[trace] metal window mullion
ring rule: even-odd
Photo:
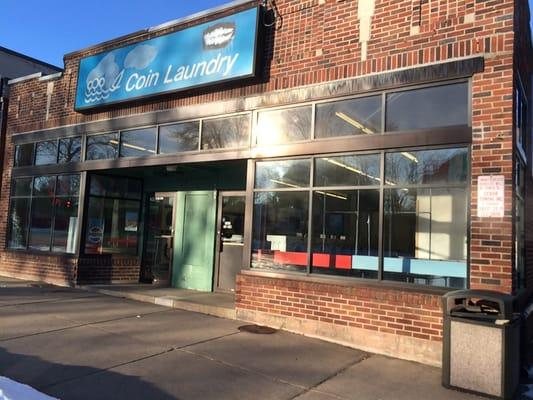
[[[316,103],[313,103],[311,106],[311,128],[310,126],[311,132],[310,139],[313,140],[315,139],[316,135],[315,128],[316,130]]]
[[[386,124],[386,106],[387,92],[384,92],[380,95],[382,96],[381,103],[381,132],[382,134],[386,132],[385,126]]]
[[[202,147],[203,133],[203,119],[200,119],[199,122],[199,130],[198,134],[199,138],[198,145],[198,151],[201,151]]]
[[[310,179],[310,187],[308,190],[308,224],[307,231],[308,229],[307,248],[307,267],[306,274],[309,275],[311,274],[312,258],[312,231],[313,201],[313,192],[312,188],[314,183],[314,158],[315,157],[311,158]]]
[[[245,215],[244,243],[242,265],[242,269],[248,269],[251,267],[253,226],[254,191],[253,190],[255,178],[255,162],[252,160],[247,160],[247,181],[246,192]]]
[[[160,154],[160,150],[159,146],[160,142],[160,126],[156,126],[155,129],[156,138],[155,149],[155,155],[159,155]]]
[[[381,152],[380,165],[380,177],[381,181],[379,189],[380,194],[379,199],[379,213],[378,236],[378,275],[377,279],[382,282],[384,275],[384,251],[383,247],[384,233],[384,193],[385,171],[385,151]]]

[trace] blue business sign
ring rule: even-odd
[[[75,108],[79,110],[156,95],[168,92],[173,92],[216,83],[255,76],[256,66],[256,50],[259,10],[258,6],[236,14],[142,42],[81,59],[79,69]]]

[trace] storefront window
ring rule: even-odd
[[[105,176],[91,176],[87,215],[87,225],[85,235],[85,254],[126,254],[133,255],[137,254],[140,230],[139,226],[142,189],[140,181],[128,178]]]
[[[427,151],[407,151],[395,153],[388,153],[386,156],[386,184],[391,185],[434,184],[442,184],[463,183],[467,181],[468,173],[468,152],[466,148],[452,148],[448,149],[443,149]]]
[[[468,126],[469,122],[468,113],[468,83],[459,83],[390,93],[386,97],[386,131],[402,131],[454,126]]]
[[[35,165],[44,165],[53,164],[57,163],[57,151],[58,153],[57,141],[53,140],[54,141],[45,141],[36,143],[35,158]]]
[[[311,159],[298,159],[300,160],[266,161],[256,163],[256,174],[255,187],[258,189],[276,189],[299,188],[309,187],[310,181],[311,163]]]
[[[382,101],[382,96],[374,96],[370,97],[352,99],[327,103],[317,104],[316,109],[316,117],[315,138],[325,138],[341,136],[366,135],[381,133]]]
[[[315,190],[313,194],[312,245],[312,272],[322,274],[329,274],[355,276],[365,278],[376,278],[378,271],[379,211],[379,190],[331,190]]]
[[[238,116],[225,118],[204,120],[202,124],[202,149],[206,150],[209,149],[240,148],[249,147],[250,123],[250,119],[249,115]]]
[[[312,159],[301,159],[257,162],[255,172],[252,259],[252,268],[280,269],[308,271],[312,274],[325,274],[389,280],[428,285],[462,288],[467,285],[469,156],[467,147],[418,151],[414,150],[374,154],[352,154],[336,156],[316,156]],[[311,249],[307,244],[308,228],[311,235]],[[379,246],[381,229],[383,233],[383,245]],[[309,185],[310,176],[314,176],[313,185]],[[307,219],[311,207],[312,219]]]
[[[79,162],[81,159],[81,137],[76,137],[72,138],[59,139],[58,163]]]
[[[294,192],[255,192],[254,202],[252,267],[257,268],[292,270],[306,272],[308,261],[308,224],[309,192]]]
[[[35,143],[29,143],[27,144],[23,144],[15,146],[15,153],[14,166],[16,167],[29,166],[33,165],[34,161],[34,153]]]
[[[315,186],[372,186],[379,185],[381,180],[380,175],[380,154],[372,154],[370,155],[355,155],[327,157],[317,157],[315,160]]]
[[[89,136],[87,138],[87,142],[86,159],[90,160],[113,159],[117,157],[118,151],[118,146],[119,142],[118,133],[110,133],[108,134],[104,134]]]
[[[33,178],[20,178],[13,181],[9,221],[10,225],[8,232],[8,247],[12,249],[24,249],[29,248],[33,250],[69,253],[74,253],[78,226],[77,211],[78,207],[79,183],[80,178],[78,174],[70,175],[48,176],[41,176]]]
[[[467,271],[467,221],[468,199],[467,191],[468,179],[468,153],[466,148],[427,151],[391,153],[386,154],[386,185],[395,185],[401,188],[385,190],[384,207],[384,275],[385,279],[459,288],[466,287]]]
[[[120,151],[120,157],[139,157],[155,155],[156,154],[157,128],[146,128],[144,129],[140,129],[121,132]]]
[[[170,125],[164,125],[159,128],[159,154],[171,154],[189,151],[196,151],[199,147],[199,128],[200,124],[197,122],[189,122]]]
[[[31,198],[27,197],[28,198],[12,198],[11,201],[8,228],[8,248],[13,249],[27,249],[27,239],[29,223],[29,213],[31,202]]]
[[[286,109],[259,112],[258,116],[257,133],[257,145],[261,146],[266,145],[285,144],[290,142],[308,140],[311,138],[312,116],[312,106],[305,106]]]

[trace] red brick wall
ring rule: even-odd
[[[66,256],[59,256],[53,255],[47,256],[32,254],[26,254],[19,252],[2,252],[0,255],[0,274],[2,275],[25,279],[40,281],[66,286],[71,286],[76,283],[77,267],[77,259]]]
[[[236,300],[238,308],[288,317],[312,320],[357,328],[433,341],[442,341],[442,319],[441,296],[436,294],[427,294],[369,286],[344,286],[326,283],[317,283],[298,280],[272,278],[247,275],[237,275]]]
[[[80,258],[78,262],[78,272],[77,281],[79,284],[90,283],[107,283],[134,282],[138,282],[140,277],[140,261],[139,257],[123,256],[114,256],[88,257]]]

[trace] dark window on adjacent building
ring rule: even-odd
[[[439,127],[462,126],[468,126],[469,122],[468,112],[469,108],[468,83],[458,83],[390,93],[386,97],[386,131],[404,131],[420,129],[429,129]]]
[[[297,107],[277,110],[262,111],[258,113],[257,134],[257,145],[268,145],[283,144],[296,141],[302,141],[311,139],[312,117],[312,106]]]
[[[382,97],[378,95],[370,97],[360,98],[317,104],[316,109],[316,115],[315,138],[324,138],[344,136],[380,134],[382,130]]]
[[[140,180],[118,177],[93,175],[90,180],[90,185],[87,214],[84,249],[86,254],[120,254],[133,255],[137,254],[140,231],[139,227],[142,192],[142,185]]]
[[[33,178],[18,178],[13,181],[9,220],[10,224],[8,231],[8,249],[29,249],[49,252],[74,253],[78,226],[77,212],[79,191],[79,174],[54,176],[41,176]]]
[[[42,165],[57,164],[57,157],[58,149],[56,139],[51,141],[36,142],[35,157],[35,165]]]
[[[35,143],[26,143],[28,144],[23,144],[15,146],[15,152],[14,165],[15,167],[30,166],[34,164],[34,155]]]
[[[200,124],[197,120],[193,122],[189,122],[160,126],[159,131],[159,154],[171,154],[189,151],[194,151],[199,149],[199,134]]]
[[[118,133],[110,133],[106,134],[102,134],[90,136],[87,137],[87,142],[86,159],[90,160],[113,159],[117,157],[118,153],[119,138]]]
[[[65,138],[59,140],[58,154],[58,163],[79,162],[81,159],[81,152],[82,146],[81,141],[81,137],[73,137],[71,138]]]
[[[525,229],[525,192],[526,168],[523,162],[517,158],[515,166],[515,220],[514,234],[515,260],[515,265],[517,280],[517,287],[522,288],[526,287],[526,252]]]
[[[120,141],[120,157],[135,157],[152,156],[156,154],[157,128],[147,128],[121,132]]]
[[[250,119],[249,115],[242,115],[238,116],[216,119],[210,119],[202,121],[202,149],[244,148],[249,146],[250,124]]]
[[[526,97],[523,90],[523,87],[520,80],[518,79],[515,84],[516,85],[515,92],[515,131],[516,143],[520,154],[526,162],[526,150],[528,131],[528,106]]]

